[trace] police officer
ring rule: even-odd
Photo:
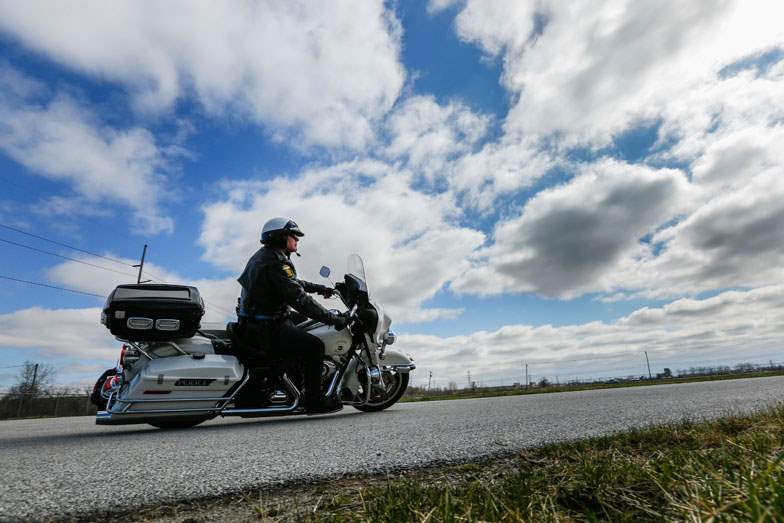
[[[265,345],[267,350],[278,352],[303,362],[305,374],[305,408],[308,413],[324,413],[339,410],[343,407],[337,397],[323,398],[321,392],[321,376],[325,346],[319,338],[296,327],[293,321],[290,307],[305,316],[333,326],[338,330],[345,328],[348,322],[347,316],[327,310],[307,294],[316,293],[329,297],[334,293],[334,289],[298,279],[289,256],[297,251],[298,241],[304,234],[293,220],[278,217],[271,219],[264,224],[261,235],[262,246],[250,259],[238,280],[242,287],[239,311],[239,319],[244,331],[256,332],[261,338],[258,343]]]

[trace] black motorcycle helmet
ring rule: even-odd
[[[305,236],[293,220],[283,217],[277,217],[269,220],[263,226],[260,239],[262,244],[276,248],[281,248],[285,247],[287,237],[293,235],[299,237]]]

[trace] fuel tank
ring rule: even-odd
[[[350,332],[346,329],[339,331],[330,326],[320,324],[312,329],[309,329],[308,332],[318,337],[324,342],[325,348],[325,355],[333,357],[340,356],[346,354],[351,347],[352,339]]]

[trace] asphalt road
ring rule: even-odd
[[[636,426],[687,418],[703,418],[756,409],[784,400],[784,377],[762,378],[509,397],[399,404],[382,413],[363,414],[350,407],[330,416],[247,419],[230,418],[214,420],[186,431],[161,431],[145,425],[99,427],[88,417],[0,422],[0,520],[37,519],[146,505],[157,502],[229,493],[288,482],[449,462],[464,461],[550,442],[606,434]]]

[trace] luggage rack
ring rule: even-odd
[[[138,351],[150,360],[155,359],[147,353],[144,349],[142,349],[139,343],[118,337],[115,337],[117,340],[129,345]],[[182,355],[189,356],[191,354],[182,349],[179,345],[172,341],[157,341],[153,342],[156,345],[169,345],[173,347]]]

